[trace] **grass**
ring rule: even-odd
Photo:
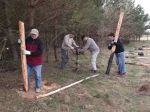
[[[0,84],[3,86],[0,86],[0,112],[150,112],[150,96],[141,96],[136,93],[138,89],[142,83],[143,79],[142,76],[147,75],[147,81],[149,77],[149,73],[150,69],[143,67],[139,66],[127,65],[128,71],[129,76],[124,78],[116,77],[116,66],[114,65],[112,69],[110,77],[105,77],[104,72],[106,68],[107,62],[109,56],[109,52],[106,52],[106,49],[103,49],[99,57],[98,62],[100,76],[86,81],[71,88],[65,90],[61,92],[45,98],[37,100],[32,100],[34,101],[23,99],[21,98],[16,91],[21,82],[21,78],[20,71],[10,72],[0,74]],[[63,86],[79,80],[88,76],[92,74],[89,71],[89,57],[82,55],[80,57],[81,66],[79,72],[72,72],[72,68],[67,70],[62,71],[57,68],[58,63],[48,64],[44,64],[43,71],[43,78],[51,82],[55,82]],[[141,42],[143,43],[133,43],[129,44],[126,48],[128,50],[132,50],[135,48],[140,47],[144,45],[149,45],[149,43]],[[74,65],[72,61],[70,65]]]

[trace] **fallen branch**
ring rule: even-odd
[[[91,76],[87,77],[84,79],[82,79],[69,85],[63,87],[58,89],[45,94],[40,95],[36,96],[37,99],[40,98],[52,95],[66,89],[78,84],[86,80],[99,76],[99,74],[98,74]]]

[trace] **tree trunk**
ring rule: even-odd
[[[29,3],[29,27],[30,29],[34,27],[34,22],[35,8],[35,4],[33,0],[30,0]]]
[[[58,61],[57,50],[57,39],[56,39],[54,43],[54,53],[55,61],[57,62]],[[55,38],[57,38],[57,37],[57,32],[55,28]]]
[[[46,44],[45,48],[46,52],[46,62],[49,63],[49,45],[47,35],[45,33],[46,40]]]
[[[5,9],[6,19],[8,31],[8,33],[6,34],[10,42],[10,44],[12,51],[13,59],[14,61],[18,61],[18,56],[16,48],[14,39],[12,38],[14,37],[11,26],[11,21],[9,20],[11,20],[10,16],[11,16],[9,12],[9,7],[8,6],[9,4],[7,0],[5,0]]]
[[[29,28],[33,28],[34,26],[34,17],[35,9],[31,7],[29,10]]]
[[[141,40],[141,36],[139,36],[139,42]]]

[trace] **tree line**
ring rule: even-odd
[[[135,6],[134,0],[0,0],[0,14],[1,12],[0,21],[0,42],[4,39],[8,41],[7,45],[10,49],[8,57],[15,61],[19,60],[18,59],[18,54],[16,42],[18,38],[18,20],[24,21],[26,30],[26,34],[27,36],[31,28],[36,28],[40,31],[40,35],[44,42],[46,51],[46,58],[49,62],[49,52],[51,52],[51,48],[55,49],[54,50],[54,56],[57,61],[57,48],[61,46],[62,39],[65,34],[74,31],[76,34],[76,40],[79,41],[79,37],[84,34],[89,35],[92,37],[96,37],[100,42],[105,41],[107,34],[115,31],[120,11],[125,11],[125,16],[122,27],[121,31],[121,35],[126,39],[132,40],[140,38],[140,37],[146,30],[150,28],[149,19],[149,15],[144,12],[143,8],[139,5]],[[4,46],[2,43],[0,46]]]

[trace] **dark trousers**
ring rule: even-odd
[[[68,50],[62,49],[61,50],[61,67],[62,69],[66,68],[67,64],[69,60]]]

